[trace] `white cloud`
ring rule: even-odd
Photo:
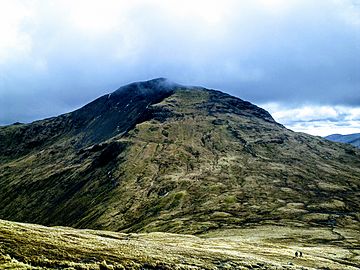
[[[17,57],[22,57],[26,54],[31,50],[31,39],[29,34],[23,28],[23,22],[32,15],[30,10],[24,5],[17,1],[1,1],[0,4],[0,64],[4,64],[12,58]]]
[[[333,134],[343,134],[343,135],[355,133],[359,133],[360,129],[360,127],[359,123],[349,123],[349,124],[354,126],[341,126],[337,125],[332,122],[328,122],[324,121],[325,122],[319,122],[315,124],[317,125],[311,124],[299,123],[292,126],[288,126],[290,129],[298,132],[302,132],[318,136],[325,136]]]
[[[57,1],[57,6],[65,16],[65,20],[78,31],[89,36],[100,36],[108,34],[111,32],[117,32],[121,28],[127,27],[126,23],[127,15],[130,7],[129,2],[113,0],[96,1],[82,0],[70,1],[72,0],[64,0],[60,1]]]
[[[343,106],[330,106],[308,105],[292,108],[287,108],[286,105],[277,103],[262,104],[261,106],[269,111],[276,121],[295,131],[308,133],[314,135],[324,136],[336,133],[341,134],[360,133],[360,108],[356,108]]]
[[[351,25],[355,27],[360,27],[360,1],[358,0],[334,0],[334,3],[338,6],[338,10],[340,10],[339,14],[344,21]]]

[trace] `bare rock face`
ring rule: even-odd
[[[322,138],[290,131],[275,121],[268,112],[250,103],[223,93],[198,87],[184,87],[161,78],[127,85],[110,94],[101,97],[73,112],[56,117],[27,124],[18,124],[0,128],[0,218],[10,220],[48,225],[64,225],[82,228],[93,228],[127,232],[152,231],[199,233],[221,229],[267,224],[336,228],[359,228],[360,190],[360,151],[350,146],[333,143]]]

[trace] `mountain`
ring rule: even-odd
[[[336,142],[351,144],[357,147],[360,147],[360,133],[356,133],[352,134],[344,135],[338,134],[334,134],[326,136],[325,138],[331,141]]]
[[[127,232],[151,232],[155,231],[197,234],[214,231],[266,225],[299,226],[304,228],[323,227],[331,231],[336,228],[359,229],[360,207],[359,187],[360,183],[360,151],[350,146],[334,143],[325,139],[291,131],[275,121],[268,112],[250,103],[224,93],[199,87],[186,87],[161,79],[129,84],[110,94],[105,95],[73,112],[27,124],[17,124],[0,128],[0,219],[33,223],[51,226],[56,225]]]

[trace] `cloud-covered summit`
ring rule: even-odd
[[[173,82],[166,78],[160,77],[161,78],[157,78],[145,81],[138,82],[134,82],[121,87],[112,94],[120,95],[125,91],[135,91],[140,93],[144,95],[152,95],[153,93],[160,92],[169,92],[174,91],[177,87],[181,87],[183,88],[186,86],[183,86],[174,82]]]

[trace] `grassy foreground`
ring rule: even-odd
[[[128,234],[105,231],[83,230],[61,227],[48,227],[37,225],[11,222],[0,220],[0,269],[359,269],[360,263],[360,241],[358,232],[354,230],[333,230],[321,228],[306,229],[298,227],[262,226],[252,228],[220,231],[197,236],[163,233]],[[300,251],[304,254],[302,258],[294,257],[295,251]]]

